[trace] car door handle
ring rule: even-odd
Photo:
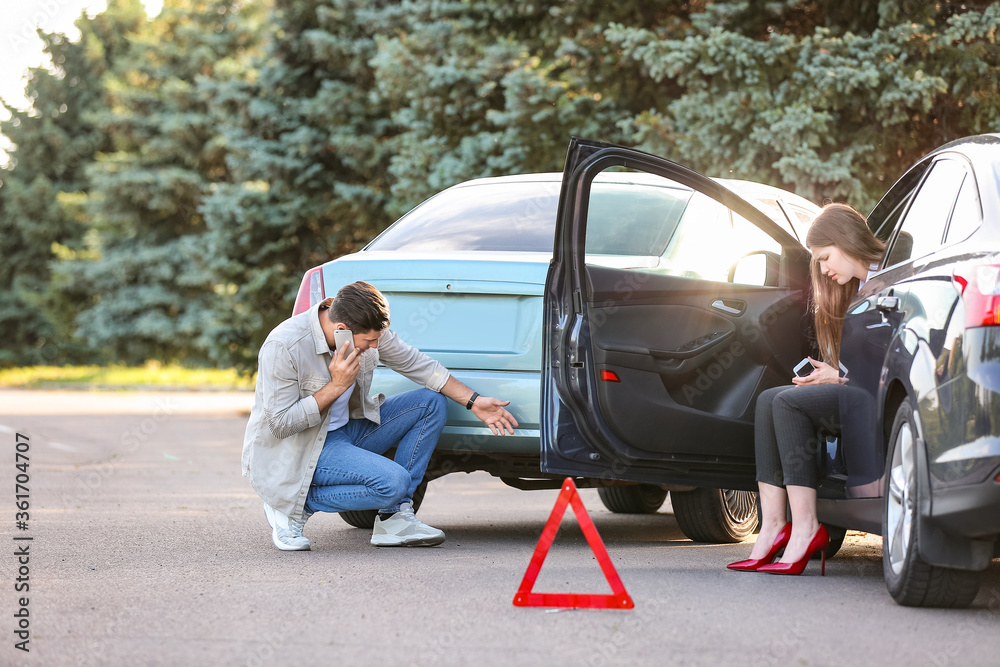
[[[876,308],[883,313],[894,312],[898,310],[899,304],[899,297],[891,296],[882,296],[877,299],[876,304]]]
[[[745,309],[745,304],[741,301],[737,301],[731,300],[727,302],[721,299],[716,299],[709,305],[715,309],[730,315],[741,315]]]
[[[880,315],[881,321],[877,323],[865,326],[868,330],[884,327],[890,327],[893,325],[888,321],[887,313],[897,312],[899,307],[899,297],[889,295],[878,297],[876,301],[876,309]]]

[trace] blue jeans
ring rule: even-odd
[[[400,503],[410,500],[421,481],[446,420],[446,397],[429,389],[418,389],[387,398],[380,410],[380,425],[366,419],[350,419],[346,425],[328,433],[310,486],[305,509],[307,513],[318,511],[331,512],[378,509],[384,512],[398,512]],[[394,446],[398,448],[392,461],[382,455]]]

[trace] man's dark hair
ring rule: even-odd
[[[389,309],[388,304],[381,292],[368,282],[358,281],[340,288],[328,312],[329,320],[334,323],[340,322],[348,326],[352,332],[359,333],[385,330],[389,325]]]

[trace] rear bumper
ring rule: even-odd
[[[465,384],[481,395],[494,397],[510,401],[508,408],[523,428],[538,430],[540,403],[540,371],[534,371],[449,369],[451,376]],[[374,392],[381,392],[388,396],[419,388],[417,384],[388,368],[380,366],[375,369],[372,388]],[[472,412],[455,402],[450,402],[448,406],[448,425],[463,426],[482,424]]]
[[[486,426],[482,424],[478,427],[458,427],[446,426],[440,437],[435,452],[461,456],[468,454],[489,454],[501,457],[505,455],[533,455],[537,461],[540,455],[540,437],[537,429],[515,429],[515,435],[496,436]]]
[[[467,457],[472,454],[482,454],[495,456],[524,455],[533,456],[537,462],[540,455],[539,414],[539,373],[530,371],[450,370],[452,376],[484,396],[490,396],[510,401],[507,409],[519,423],[513,435],[497,436],[469,410],[453,401],[448,401],[446,424],[436,449],[440,453],[449,453]],[[375,370],[373,390],[390,396],[418,388],[417,384],[387,368],[380,367]]]

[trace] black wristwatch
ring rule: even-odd
[[[476,399],[480,396],[478,393],[474,392],[468,401],[466,406],[467,410],[471,410]]]

